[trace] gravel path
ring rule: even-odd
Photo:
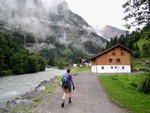
[[[72,103],[70,104],[68,104],[68,98],[66,99],[64,108],[61,107],[62,99],[62,90],[63,89],[59,88],[49,97],[48,97],[46,102],[38,107],[35,112],[36,113],[127,113],[126,111],[118,107],[112,103],[111,103],[101,85],[98,80],[96,75],[88,71],[84,71],[86,72],[82,72],[78,73],[78,75],[73,77],[73,78],[75,85],[75,91],[73,91]]]

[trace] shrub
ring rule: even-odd
[[[12,70],[13,74],[19,75],[20,74],[24,74],[25,73],[23,69],[14,69]]]
[[[12,70],[4,70],[3,72],[2,70],[2,75],[12,75],[13,74]]]
[[[147,94],[150,94],[150,74],[145,80],[143,83],[142,87],[142,91]]]

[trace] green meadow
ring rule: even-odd
[[[140,75],[118,75],[108,76],[106,75],[102,76],[98,76],[98,78],[102,84],[102,85],[106,91],[110,99],[115,103],[121,107],[124,108],[133,113],[150,113],[150,95],[142,93],[141,89],[143,81],[146,79],[147,75],[146,74],[142,74]]]

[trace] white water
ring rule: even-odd
[[[43,72],[40,72],[31,74],[17,75],[13,76],[1,77],[0,80],[0,107],[5,106],[8,100],[12,100],[13,99],[21,94],[25,94],[24,93],[33,89],[38,85],[39,85],[41,81],[46,80],[50,80],[50,79],[55,77],[56,76],[60,76],[64,74],[65,72],[65,70],[60,70],[52,68],[45,68],[47,69]]]

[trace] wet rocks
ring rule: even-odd
[[[34,98],[36,98],[40,96],[40,93],[46,89],[46,86],[47,88],[50,84],[55,82],[57,77],[53,77],[55,78],[50,80],[45,80],[43,81],[36,87],[32,90],[27,92],[24,94],[19,96],[13,100],[7,102],[7,103],[6,107],[4,107],[0,108],[0,113],[6,113],[7,111],[7,106],[11,107],[12,108],[16,106],[16,105],[27,106],[32,106],[36,103],[35,102],[31,100]]]
[[[19,105],[28,106],[32,106],[33,104],[32,100],[26,99],[14,99],[16,100],[9,101],[6,103],[12,106]]]

